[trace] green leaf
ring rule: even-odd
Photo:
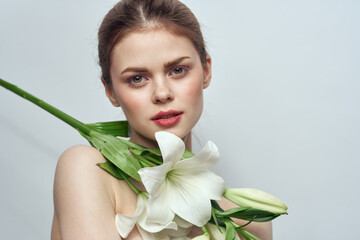
[[[150,154],[160,157],[162,157],[161,152],[159,148],[155,148],[151,149],[143,149],[143,150],[141,154],[141,155],[145,155],[150,153]]]
[[[236,231],[234,226],[231,221],[225,221],[226,229],[226,235],[225,240],[234,240],[236,235]]]
[[[247,231],[240,227],[235,229],[237,230],[236,231],[247,240],[260,240],[259,238]]]
[[[101,122],[85,124],[89,127],[94,130],[103,134],[115,136],[125,137],[129,137],[128,130],[128,128],[129,126],[127,121],[113,121],[109,122]]]
[[[231,217],[250,221],[261,222],[271,221],[272,220],[281,215],[277,214],[276,214],[262,210],[253,208],[245,207],[240,207],[238,208],[233,208],[229,210],[221,212],[220,211],[216,212],[216,216],[219,217]]]
[[[212,200],[211,199],[211,204],[213,208],[219,211],[224,211],[222,209],[217,202],[218,201]]]
[[[161,165],[163,161],[162,158],[161,152],[159,148],[148,149],[141,146],[137,146],[133,148],[130,148],[131,153],[133,153],[135,157],[136,156],[141,156],[157,165]],[[186,149],[182,157],[182,159],[193,157],[194,155],[193,153]]]
[[[147,159],[157,164],[158,165],[162,164],[162,157],[160,149],[156,148],[151,149],[141,148],[143,149],[137,148],[135,148],[130,150],[133,154],[138,156],[142,156]],[[193,157],[194,155],[193,153],[186,149],[182,157],[182,159]]]
[[[160,160],[162,155],[161,154],[160,149],[151,149],[141,148],[135,147],[137,148],[131,148],[130,150],[134,155],[141,156],[145,156],[143,157],[149,156],[154,158],[158,160]]]
[[[160,149],[156,148],[152,149],[142,148],[133,148],[135,149],[131,149],[131,152],[136,155],[143,156],[149,154],[149,153],[154,155],[157,156],[161,157],[161,154]]]
[[[155,163],[151,162],[146,159],[145,159],[141,156],[139,156],[135,154],[133,156],[138,159],[139,163],[143,166],[141,167],[151,167],[158,166]]]
[[[161,157],[161,152],[159,148],[148,149],[143,147],[142,148],[138,148],[132,149],[132,152],[135,154],[143,156],[149,153],[153,154],[153,155]],[[186,149],[183,154],[182,159],[184,159],[189,158],[194,156],[195,154],[190,151]]]
[[[190,158],[194,156],[195,154],[190,151],[187,149],[185,149],[185,151],[182,157],[182,159]]]
[[[122,181],[123,177],[121,175],[120,173],[119,175],[118,169],[119,171],[118,167],[117,167],[112,163],[108,160],[106,158],[106,162],[104,163],[99,163],[97,164],[98,166],[106,171],[116,178],[121,179]]]
[[[252,240],[250,236],[247,234],[246,234],[245,230],[244,230],[241,228],[236,228],[236,231],[246,240]]]
[[[215,214],[215,212],[213,208],[212,209],[212,214],[211,212],[212,215],[210,221],[211,222],[215,223],[216,226],[221,233],[221,231],[220,226],[217,218]]]
[[[91,130],[89,142],[97,149],[110,161],[117,167],[124,172],[129,176],[139,181],[141,181],[138,171],[141,167],[139,161],[132,155],[128,149],[128,141],[117,138],[109,135],[105,135]]]
[[[159,149],[145,149],[129,148],[130,152],[136,157],[141,160],[141,162],[147,161],[150,166],[154,166],[163,164],[162,160],[161,153]]]

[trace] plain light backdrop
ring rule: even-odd
[[[191,8],[201,23],[209,52],[213,60],[213,76],[211,85],[205,92],[205,105],[202,118],[194,132],[195,152],[210,139],[218,145],[222,157],[220,163],[213,169],[226,180],[228,187],[254,187],[271,193],[285,202],[289,208],[289,214],[273,221],[274,240],[324,239],[355,239],[360,237],[358,216],[360,212],[359,172],[360,168],[360,95],[360,60],[359,1],[341,0],[287,1],[283,0],[234,1],[185,0],[186,4]],[[105,96],[97,63],[97,30],[103,17],[116,1],[89,1],[21,0],[17,1],[1,0],[0,5],[0,77],[21,87],[84,122],[110,121],[124,118],[123,112],[111,105]],[[53,212],[52,193],[53,178],[57,160],[64,150],[74,144],[88,144],[75,130],[39,108],[0,87],[0,239],[49,239]]]

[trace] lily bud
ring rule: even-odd
[[[198,236],[194,238],[191,239],[193,240],[210,240],[210,238],[208,234],[205,234]]]
[[[263,191],[251,188],[235,188],[233,189],[226,189],[223,195],[226,198],[241,207],[249,207],[258,209],[270,212],[276,214],[287,214],[287,206],[277,198]]]
[[[209,223],[208,222],[205,226],[207,230],[211,237],[211,239],[221,240],[225,240],[226,238],[226,230],[225,228],[220,226],[218,228],[216,225]],[[240,240],[240,237],[236,234],[235,240]]]

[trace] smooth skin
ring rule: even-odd
[[[117,107],[121,107],[131,127],[131,141],[150,148],[157,145],[153,134],[158,131],[168,131],[184,139],[188,138],[192,129],[198,121],[201,115],[203,106],[203,89],[208,88],[211,78],[211,60],[209,56],[205,66],[201,63],[200,58],[196,50],[187,38],[174,35],[165,30],[159,29],[145,32],[135,32],[127,35],[115,46],[112,59],[112,63],[110,71],[112,79],[112,87],[106,86],[106,92],[112,104]],[[175,110],[183,112],[181,120],[175,126],[163,127],[157,125],[151,120],[159,111]]]
[[[199,119],[201,115],[203,104],[202,90],[209,86],[211,79],[211,58],[207,55],[206,64],[202,64],[195,48],[187,38],[175,35],[164,29],[129,33],[114,48],[111,68],[112,86],[105,85],[106,94],[113,105],[122,108],[131,126],[132,134],[130,140],[138,144],[151,148],[157,146],[154,136],[155,132],[163,130],[171,132],[184,140],[187,148],[191,150],[191,130]],[[135,212],[137,197],[136,193],[123,181],[115,178],[97,166],[97,163],[106,161],[100,152],[94,148],[82,145],[77,145],[66,150],[59,159],[55,175],[54,190],[54,204],[55,208],[52,232],[52,240],[76,240],[121,239],[115,227],[115,215],[118,213],[131,216]],[[181,120],[173,126],[167,127],[160,127],[150,119],[160,111],[166,111],[170,109],[183,112]],[[272,240],[272,230],[271,223],[251,223],[245,228],[263,240]],[[225,199],[218,203],[225,209],[237,206]],[[194,237],[202,234],[201,228],[193,227],[188,237]],[[135,227],[127,239],[142,239]],[[144,189],[140,183],[136,183],[139,189]],[[246,223],[236,220],[239,225]]]

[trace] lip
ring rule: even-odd
[[[179,122],[182,116],[183,112],[174,110],[171,110],[167,111],[161,111],[151,118],[152,121],[159,126],[164,127],[170,127],[174,125]]]

